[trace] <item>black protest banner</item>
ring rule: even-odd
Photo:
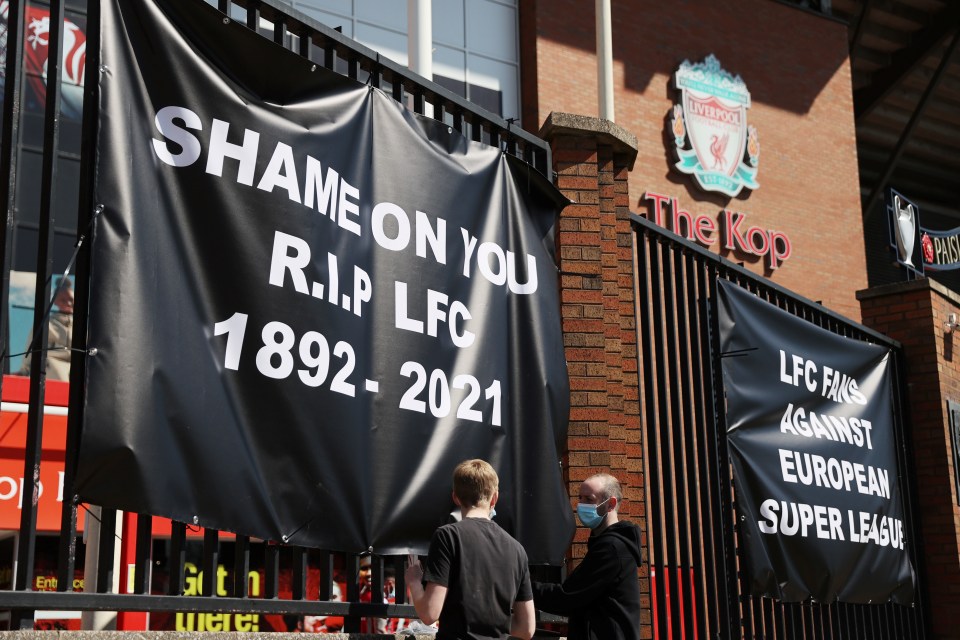
[[[426,549],[431,532],[451,510],[451,471],[463,458],[489,459],[501,476],[496,519],[526,546],[532,563],[560,563],[572,533],[572,519],[557,460],[565,437],[569,392],[560,326],[554,241],[555,223],[564,199],[541,174],[496,148],[469,141],[445,124],[414,115],[379,90],[325,70],[253,33],[201,2],[118,0],[104,3],[96,198],[102,209],[95,231],[90,322],[87,406],[78,475],[80,497],[90,502],[293,544],[387,554]]]
[[[913,602],[915,578],[906,547],[903,507],[898,477],[890,378],[891,356],[889,349],[839,336],[781,310],[733,284],[721,280],[718,298],[723,381],[727,405],[727,436],[733,464],[740,538],[745,554],[747,579],[752,593],[794,603],[810,599],[828,603]]]

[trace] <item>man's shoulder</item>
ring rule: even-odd
[[[626,544],[639,543],[640,537],[640,531],[637,525],[628,521],[620,521],[608,527],[598,534],[589,538],[588,542],[588,546],[592,548],[596,547],[617,546],[624,543]]]
[[[628,521],[619,521],[588,541],[588,553],[596,553],[603,556],[610,555],[621,555],[628,552],[639,564],[641,558],[640,529],[636,524]]]

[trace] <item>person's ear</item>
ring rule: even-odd
[[[607,506],[606,513],[609,513],[616,510],[618,505],[618,500],[615,496],[611,496],[607,502]]]
[[[490,504],[491,508],[494,507],[497,502],[499,498],[499,494],[498,490],[494,491],[492,495],[490,500]]]
[[[457,507],[461,507],[461,503],[455,492],[452,492],[451,494],[453,502]]]

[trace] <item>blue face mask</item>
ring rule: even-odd
[[[578,518],[583,525],[592,530],[596,528],[603,520],[605,516],[597,513],[597,508],[601,505],[608,501],[606,500],[597,505],[579,503],[577,509],[577,514]]]
[[[490,514],[489,515],[489,519],[491,519],[491,520],[495,517],[496,513],[496,512],[495,508],[491,508]]]

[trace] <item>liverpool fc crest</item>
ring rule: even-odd
[[[760,186],[756,181],[760,148],[756,128],[748,124],[746,115],[750,105],[750,95],[743,80],[722,69],[716,57],[711,54],[701,63],[683,62],[675,75],[676,88],[681,91],[681,103],[673,107],[672,127],[678,156],[676,167],[681,172],[693,175],[702,189],[736,196],[744,188],[755,190]]]

